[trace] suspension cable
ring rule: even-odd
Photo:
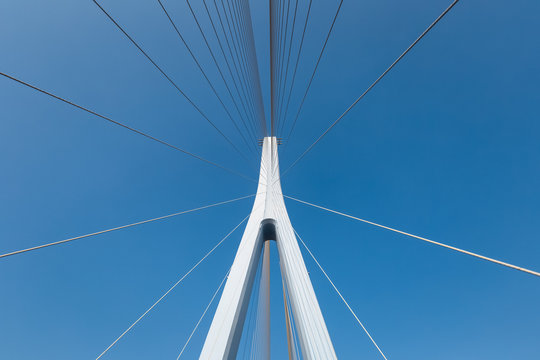
[[[225,41],[231,61],[235,70],[234,73],[236,77],[231,73],[231,77],[236,78],[240,86],[246,106],[248,107],[251,114],[252,121],[249,123],[254,134],[257,134],[253,124],[256,118],[256,112],[255,107],[249,95],[249,91],[247,81],[241,69],[241,65],[235,54],[233,51],[234,42],[232,33],[229,27],[229,31],[228,33],[223,19],[225,16],[225,12],[222,17],[216,0],[213,0],[214,5],[223,37]],[[225,11],[224,4],[222,1],[222,7]],[[224,53],[224,57],[227,62],[227,57]],[[219,37],[216,32],[216,36],[219,41]],[[204,3],[207,0],[203,0]],[[230,46],[232,42],[233,46]]]
[[[257,119],[257,107],[258,102],[256,101],[254,77],[251,64],[248,58],[248,43],[245,39],[245,31],[242,31],[242,20],[239,13],[238,8],[239,7],[227,0],[228,15],[225,9],[223,0],[222,1],[222,5],[224,10],[224,14],[231,33],[231,39],[237,50],[237,55],[245,77],[247,89],[249,88],[250,99],[256,117],[253,120],[254,124],[254,128],[259,130],[258,135],[262,134],[261,123]],[[234,29],[234,37],[232,36],[233,32],[232,29]]]
[[[2,72],[0,72],[1,75],[20,84],[56,99],[107,121],[154,141],[173,149],[214,166],[233,174],[239,176],[252,182],[256,182],[255,180],[243,174],[230,169],[190,152],[173,145],[141,131],[114,120],[73,102],[30,84],[24,81]]]
[[[255,136],[257,132],[255,128],[256,120],[256,112],[252,94],[250,91],[246,73],[242,64],[242,60],[239,53],[235,39],[235,33],[233,33],[224,1],[221,0],[221,7],[223,10],[223,16],[222,16],[217,4],[217,0],[213,0],[218,18],[231,58],[233,64],[239,81],[241,83],[246,102],[250,107],[250,111],[252,114],[252,122],[250,122],[251,127]],[[228,32],[229,36],[226,36]]]
[[[312,3],[313,0],[310,0],[309,2],[305,20],[302,33],[301,38],[296,57],[295,65],[293,73],[292,78],[291,84],[289,88],[285,109],[283,114],[284,120],[283,118],[283,123],[285,123],[290,103],[291,97],[293,90],[296,78],[300,57],[303,47],[306,31],[310,16]]]
[[[264,104],[259,71],[259,67],[255,44],[255,40],[253,30],[253,25],[250,6],[249,1],[245,1],[243,6],[244,12],[244,18],[247,23],[245,26],[247,27],[248,37],[250,43],[252,61],[253,71],[255,74],[255,85],[258,91],[258,97],[259,118],[263,132],[263,136],[267,136],[266,114],[265,116]]]
[[[162,216],[133,223],[112,228],[92,233],[70,238],[50,243],[32,247],[4,254],[0,254],[0,259],[3,258],[27,252],[61,244],[106,233],[131,227],[156,221],[189,213],[194,212],[213,207],[230,203],[255,196],[254,194],[230,200],[216,203],[196,208]]]
[[[237,102],[226,79],[222,69],[218,62],[214,53],[208,41],[208,38],[203,30],[198,18],[195,13],[193,9],[189,0],[186,0],[192,16],[194,20],[215,65],[222,80],[233,103],[235,108],[239,115],[242,123],[248,134],[250,134],[250,129],[247,125],[246,121],[249,121],[249,114],[248,114],[242,98],[238,89],[235,78],[232,76],[232,72],[229,64],[227,59],[225,57],[226,64],[229,70],[229,72],[233,80],[233,84],[240,99],[240,104],[245,112],[241,112]],[[222,52],[223,56],[225,56],[220,39],[218,37],[218,42]],[[210,16],[208,9],[205,2],[203,2],[208,15]],[[211,17],[210,18],[211,23],[214,30],[215,31],[215,26]],[[215,32],[216,37],[217,37],[217,32]],[[244,119],[244,113],[246,117]]]
[[[141,320],[158,304],[175,288],[192,272],[210,255],[243,223],[249,218],[250,214],[237,225],[223,238],[208,252],[186,273],[174,284],[135,321],[99,355],[96,359],[97,360],[107,353],[111,348]]]
[[[323,55],[327,45],[329,39],[334,28],[336,21],[341,9],[344,0],[341,0],[337,9],[329,30],[326,37],[322,48],[320,52],[315,66],[307,86],[302,99],[299,107],[288,135],[286,140],[289,140],[294,129],[301,111],[314,78]]]
[[[315,146],[337,123],[360,101],[386,74],[391,71],[394,66],[426,35],[457,3],[460,0],[454,0],[454,2],[420,35],[398,58],[375,80],[353,103],[323,132],[293,163],[282,173],[282,177],[284,175],[292,168]]]
[[[276,32],[276,28],[275,19],[277,11],[276,10],[275,1],[271,0],[269,2],[269,13],[270,17],[269,24],[269,32],[270,54],[269,58],[270,76],[270,104],[271,120],[270,118],[271,126],[270,125],[271,130],[270,135],[275,137],[275,120],[276,110],[275,91],[276,93],[275,84],[275,72]]]
[[[296,23],[298,7],[298,0],[295,0],[295,4],[293,16],[293,21],[291,27],[291,34],[288,49],[287,59],[283,84],[281,91],[280,90],[281,94],[278,100],[278,106],[279,110],[278,117],[278,122],[281,117],[284,97],[289,71],[290,61],[291,57],[292,45],[294,38]],[[284,120],[279,127],[278,125],[278,133],[282,133],[280,132],[283,127]]]
[[[282,85],[284,82],[284,66],[285,56],[287,44],[287,36],[289,25],[290,4],[290,0],[287,1],[287,5],[285,8],[285,2],[283,2],[283,6],[281,15],[280,38],[279,45],[280,43],[280,50],[278,60],[278,75],[277,90],[276,94],[277,98],[277,107],[276,130],[276,136],[280,135],[279,134],[279,130],[280,126],[279,122],[280,106],[279,100],[281,96],[282,90]]]
[[[215,96],[218,100],[221,105],[227,116],[231,121],[243,140],[249,150],[253,153],[253,142],[248,142],[243,133],[238,126],[237,122],[234,119],[228,108],[226,106],[221,97],[218,93],[215,87],[207,75],[199,61],[193,52],[191,48],[182,35],[178,27],[163,4],[162,0],[157,0],[157,1],[170,23],[173,27],[179,38],[187,50],[201,73]]]
[[[214,293],[210,301],[203,312],[189,336],[187,340],[183,346],[177,358],[177,360],[179,360],[186,348],[190,342],[193,336],[209,309],[220,290],[225,282],[226,278],[227,279],[230,272],[230,267],[225,276]]]
[[[514,265],[481,255],[465,250],[438,242],[422,237],[399,230],[363,219],[347,214],[334,210],[333,210],[314,204],[301,200],[286,195],[282,195],[285,197],[303,204],[307,205],[336,214],[355,220],[362,222],[388,230],[408,236],[442,247],[452,250],[484,260],[533,275],[540,277],[540,272],[538,272]]]
[[[234,148],[237,153],[249,163],[249,160],[245,156],[227,136],[216,126],[214,122],[210,120],[207,116],[194,102],[172,79],[169,75],[167,75],[164,71],[148,54],[119,24],[96,0],[92,0],[106,16],[131,42],[151,63],[176,89],[195,109],[228,143]]]
[[[337,288],[326,272],[322,267],[311,251],[307,246],[295,229],[293,229],[296,235],[308,252],[324,275],[330,283],[336,292],[347,307],[348,309],[362,328],[373,344],[384,359],[387,360],[387,358],[364,325],[359,319],[355,312],[352,309],[341,293]]]

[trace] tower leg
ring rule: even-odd
[[[277,145],[276,137],[265,137],[263,143],[259,183],[252,211],[240,244],[221,298],[200,356],[201,360],[231,360],[236,358],[257,267],[264,241],[269,240],[276,240],[285,284],[288,292],[303,359],[308,360],[332,360],[337,358],[329,335],[291,224],[285,206],[281,191]]]

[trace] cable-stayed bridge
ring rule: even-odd
[[[196,24],[194,30],[203,40],[198,46],[206,50],[209,58],[203,61],[186,38],[185,31],[165,1],[155,0],[173,34],[185,50],[224,116],[217,122],[190,93],[101,1],[93,0],[95,7],[118,33],[198,115],[231,151],[259,172],[258,178],[230,167],[149,132],[50,90],[29,80],[1,71],[3,78],[87,114],[100,121],[104,121],[154,143],[245,180],[257,190],[252,194],[75,236],[4,252],[0,256],[0,261],[14,260],[29,253],[45,251],[109,233],[241,201],[253,201],[251,211],[199,259],[151,304],[119,332],[117,337],[97,352],[95,359],[115,358],[111,351],[152,312],[230,237],[243,229],[243,234],[233,262],[179,351],[177,359],[181,358],[205,318],[212,318],[199,358],[207,360],[244,358],[246,354],[252,359],[271,359],[271,342],[270,249],[274,245],[278,253],[283,295],[288,359],[337,359],[339,352],[332,339],[339,335],[328,331],[323,309],[319,303],[302,252],[313,260],[351,316],[365,334],[381,359],[392,358],[335,284],[321,263],[297,232],[288,216],[285,199],[401,235],[409,239],[431,245],[484,262],[486,266],[500,266],[523,273],[527,276],[540,277],[538,271],[380,223],[288,195],[282,188],[282,179],[317,146],[354,107],[392,71],[432,31],[457,8],[458,0],[453,1],[402,50],[347,108],[286,167],[281,170],[279,159],[281,151],[292,141],[307,98],[344,5],[344,0],[337,1],[330,16],[330,22],[304,88],[298,90],[299,102],[291,101],[298,87],[297,81],[306,35],[310,25],[311,14],[316,3],[311,0],[269,0],[268,5],[269,39],[257,45],[249,0],[186,0],[188,14]],[[268,46],[269,68],[259,66],[257,50]],[[268,74],[270,89],[264,89],[261,74]],[[234,136],[224,127],[228,124]],[[215,312],[211,311],[213,304],[217,304]]]

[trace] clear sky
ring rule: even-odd
[[[285,194],[535,270],[540,270],[540,117],[540,2],[531,0],[501,1],[463,1],[282,180]],[[0,254],[255,193],[255,184],[150,141],[1,77],[0,87]],[[540,279],[287,200],[292,223],[391,360],[540,359]],[[94,359],[132,322],[199,259],[250,212],[251,200],[243,201],[0,260],[0,359]],[[0,70],[255,178],[257,162],[246,163],[141,55],[91,1],[0,1]],[[450,1],[346,0],[290,142],[280,150],[284,169],[449,5]],[[239,228],[228,240],[103,358],[108,359],[174,359],[231,264],[243,228]],[[102,0],[102,4],[195,101],[237,143],[240,139],[155,1]],[[303,254],[340,359],[378,359],[377,352],[307,254]],[[292,103],[296,109],[339,1],[315,1]],[[163,1],[221,93],[225,92],[184,1]],[[267,1],[251,1],[262,84],[268,111],[268,18]],[[274,250],[273,290],[274,358],[286,358],[282,321],[282,300]],[[183,358],[197,359],[215,307],[211,308]],[[202,15],[201,2],[193,0],[195,10]]]

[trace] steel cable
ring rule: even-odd
[[[243,174],[225,167],[207,159],[178,147],[141,131],[105,116],[71,101],[51,93],[5,73],[0,72],[0,75],[39,92],[61,101],[72,106],[98,117],[109,122],[152,140],[173,149],[214,166],[233,174],[239,176],[252,182],[258,182],[253,179]]]
[[[309,81],[306,89],[303,96],[299,107],[288,135],[287,136],[287,141],[289,141],[294,129],[301,111],[304,104],[314,78],[323,55],[327,45],[329,39],[332,32],[343,3],[343,0],[340,0],[340,2],[332,22],[329,30],[326,37],[322,48],[319,54],[316,64]]]
[[[134,322],[117,338],[95,359],[98,360],[104,355],[121,339],[139,322],[157,305],[173,290],[211,254],[237,229],[240,225],[248,219],[250,215],[248,215],[237,225],[223,238],[208,252],[186,273],[174,284],[156,301]]]
[[[234,148],[237,153],[249,163],[249,160],[245,156],[227,136],[216,126],[214,122],[210,120],[207,116],[193,101],[164,71],[147,53],[119,24],[96,0],[92,0],[106,16],[130,41],[151,63],[176,89],[196,110],[229,144]]]
[[[301,160],[323,137],[346,115],[368,92],[391,70],[435,25],[456,5],[459,0],[455,0],[423,33],[389,66],[358,98],[339,116],[337,120],[332,123],[294,162],[282,173],[282,177]]]
[[[176,24],[173,20],[163,4],[161,0],[157,0],[158,3],[183,44],[188,51],[193,60],[209,86],[221,105],[228,117],[231,121],[243,140],[249,150],[253,153],[253,142],[248,143],[248,142],[244,135],[238,126],[232,115],[224,103],[221,97],[218,93],[215,87],[210,80],[207,75],[191,48],[182,35]]]
[[[41,249],[47,247],[58,245],[86,238],[127,228],[160,220],[185,214],[221,205],[233,202],[255,196],[254,194],[230,200],[212,204],[200,207],[171,214],[137,222],[112,228],[91,233],[58,241],[41,245],[28,248],[7,253],[0,255],[0,259],[3,258],[31,251]]]
[[[540,272],[535,271],[501,261],[475,253],[452,246],[448,245],[416,235],[370,221],[347,214],[301,200],[286,195],[282,195],[285,197],[303,204],[307,205],[339,215],[375,226],[381,228],[424,241],[425,242],[445,248],[461,253],[484,260],[500,265],[517,270],[539,277],[540,277]]]

